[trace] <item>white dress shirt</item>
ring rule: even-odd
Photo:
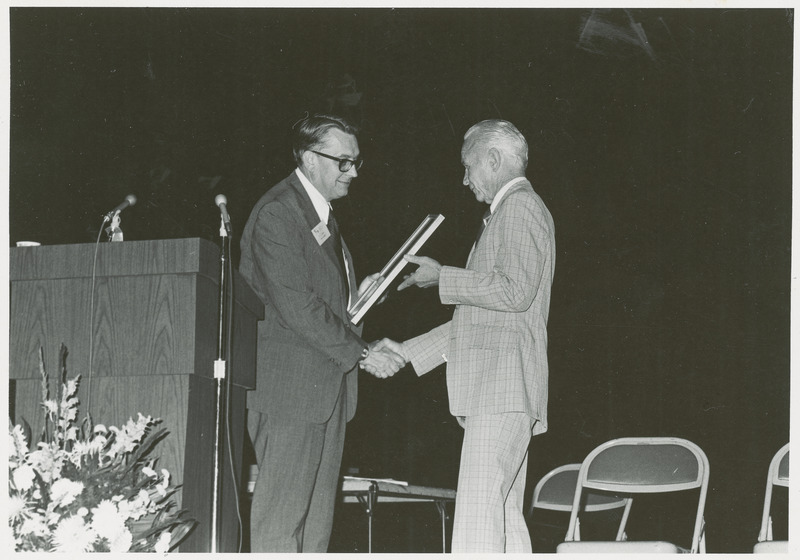
[[[331,210],[331,205],[313,185],[307,177],[302,172],[298,167],[295,172],[309,196],[316,211],[319,216],[321,221],[327,225]],[[342,257],[345,267],[345,276],[349,285],[349,264],[342,248]],[[352,296],[348,295],[348,306],[350,305]],[[348,294],[351,294],[352,290],[348,289]]]

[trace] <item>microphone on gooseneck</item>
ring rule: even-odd
[[[126,196],[125,200],[109,212],[104,216],[104,221],[108,221],[112,219],[114,215],[130,206],[136,205],[137,200],[136,195],[131,194]]]
[[[222,221],[227,232],[231,234],[232,229],[229,215],[227,209],[227,200],[226,196],[222,194],[218,194],[215,198],[215,204],[220,208]]]

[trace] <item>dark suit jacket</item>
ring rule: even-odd
[[[256,204],[245,226],[241,240],[240,272],[265,305],[265,318],[258,326],[257,387],[248,394],[248,409],[286,418],[323,422],[330,417],[344,377],[347,389],[347,420],[351,419],[356,409],[358,362],[366,343],[360,338],[361,327],[352,325],[347,318],[348,288],[330,238],[320,245],[312,231],[321,221],[297,175],[293,173],[266,192]],[[356,283],[352,261],[348,249],[344,246],[349,269],[350,289],[355,293]]]

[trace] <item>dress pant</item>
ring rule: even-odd
[[[268,413],[248,411],[248,431],[252,441],[258,465],[258,473],[251,506],[251,551],[292,553],[305,552],[326,553],[330,538],[344,442],[347,415],[345,384],[343,380],[333,414],[327,422],[319,424],[275,418]]]
[[[464,418],[463,425],[465,430],[457,488],[452,545],[452,553],[531,553],[532,547],[529,532],[523,513],[523,504],[527,471],[528,449],[534,420],[524,413],[510,412],[498,414],[470,416]]]

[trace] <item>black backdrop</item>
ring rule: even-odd
[[[219,217],[213,196],[225,193],[235,231],[241,231],[250,209],[262,192],[293,170],[287,131],[305,111],[343,112],[362,125],[361,149],[366,162],[348,198],[334,203],[360,276],[378,270],[426,213],[443,213],[447,219],[422,252],[452,266],[464,264],[482,208],[461,183],[460,148],[462,133],[477,120],[500,117],[514,122],[530,140],[529,176],[554,215],[558,252],[549,326],[550,382],[549,432],[533,440],[528,488],[551,467],[579,460],[603,440],[630,435],[671,435],[692,439],[708,453],[712,469],[707,515],[709,552],[748,552],[756,539],[768,459],[789,437],[789,400],[793,10],[781,9],[249,9],[11,8],[10,13],[11,79],[10,238],[48,244],[94,242],[103,215],[132,192],[139,202],[121,216],[126,239],[197,237],[218,241]],[[388,381],[362,376],[359,412],[349,427],[344,464],[373,476],[388,476],[428,485],[455,487],[462,431],[448,413],[443,368],[418,379],[408,367]],[[448,319],[453,309],[440,305],[433,290],[394,293],[367,317],[365,337],[407,338]],[[410,527],[406,541],[421,539]]]

